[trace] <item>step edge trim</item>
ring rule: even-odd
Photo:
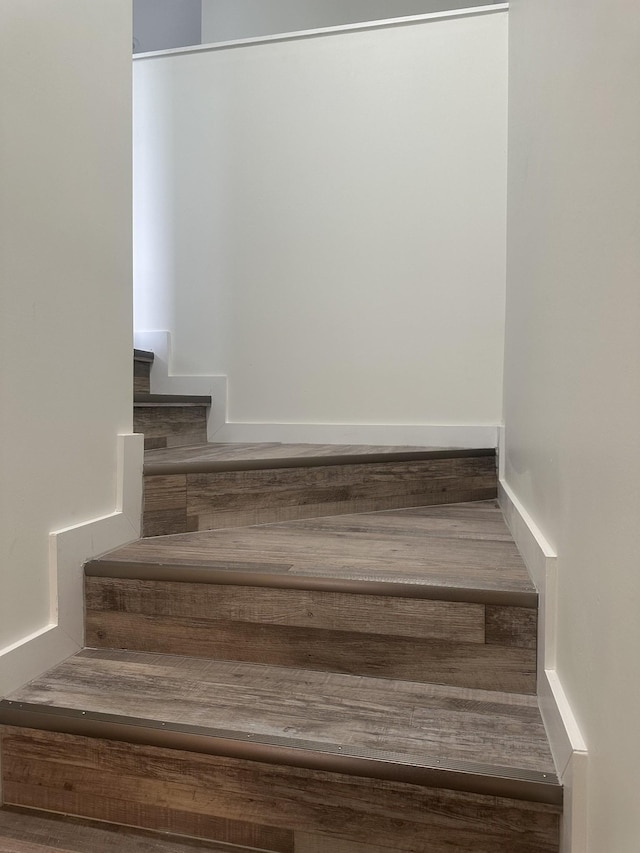
[[[283,469],[390,463],[414,462],[447,459],[495,457],[495,449],[464,450],[449,450],[381,452],[369,454],[338,454],[330,456],[291,457],[254,459],[161,462],[144,462],[144,476],[178,474],[197,474],[238,471]]]
[[[412,762],[405,756],[368,749],[354,750],[350,747],[229,730],[30,703],[2,700],[0,704],[0,724],[95,738],[109,739],[128,743],[180,750],[272,764],[278,764],[417,785],[540,803],[552,806],[562,806],[563,789],[554,773],[479,764],[467,761],[439,759],[420,765]]]
[[[497,589],[429,584],[352,579],[283,573],[228,569],[195,564],[155,563],[142,563],[123,561],[93,560],[86,563],[84,568],[86,577],[113,578],[127,580],[146,580],[163,582],[192,583],[300,590],[309,590],[355,594],[508,606],[536,609],[538,605],[538,593],[534,590]]]

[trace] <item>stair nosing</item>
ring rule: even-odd
[[[120,715],[8,700],[0,700],[0,724],[185,751],[357,776],[534,802],[555,806],[562,806],[563,791],[556,774],[518,768],[484,765],[473,762],[432,758],[423,764],[416,764],[403,754],[288,738]]]
[[[258,587],[298,590],[314,590],[361,595],[371,595],[519,607],[534,609],[538,607],[538,592],[534,589],[495,589],[473,586],[458,586],[434,583],[430,584],[385,580],[351,579],[335,576],[306,575],[245,569],[240,570],[195,563],[116,561],[97,559],[86,563],[84,568],[86,577],[107,577],[120,579]]]
[[[415,462],[439,459],[478,458],[495,456],[495,449],[483,448],[474,450],[465,449],[447,450],[380,452],[369,454],[338,454],[334,456],[276,457],[255,459],[179,461],[144,462],[144,470],[145,476],[179,474],[198,474],[224,472],[258,470],[273,470],[280,469],[375,464],[391,462]]]

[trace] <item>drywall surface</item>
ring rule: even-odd
[[[497,424],[501,419],[506,207],[506,12],[288,41],[137,59],[134,64],[135,106],[135,329],[165,329],[172,333],[174,374],[221,374],[229,376],[229,421],[252,423],[391,424]]]
[[[202,0],[133,0],[133,53],[168,49],[201,44],[202,7]]]
[[[405,16],[418,15],[466,7],[485,5],[485,0],[385,0],[285,0],[202,0],[202,42],[206,43],[260,36]]]
[[[117,434],[131,432],[131,0],[4,0],[0,5],[0,388],[0,668],[4,651],[56,621],[55,602],[49,576],[49,533],[115,511]]]
[[[513,0],[510,11],[510,142],[508,270],[505,374],[506,481],[557,552],[558,583],[557,671],[588,747],[588,853],[637,853],[640,830],[637,772],[640,749],[640,680],[637,676],[640,641],[640,429],[640,105],[637,82],[640,77],[640,6],[620,0],[603,5],[570,0]]]

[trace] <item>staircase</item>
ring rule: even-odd
[[[135,353],[136,421],[151,433],[145,463],[144,538],[86,564],[86,648],[0,703],[3,732],[3,793],[8,808],[0,812],[0,851],[70,850],[76,853],[110,851],[256,850],[289,853],[558,853],[562,795],[536,701],[537,596],[496,503],[495,452],[361,447],[202,444],[208,398],[159,400],[149,393],[150,354]],[[57,847],[40,846],[43,838],[55,838]]]

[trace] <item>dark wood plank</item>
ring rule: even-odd
[[[486,643],[497,645],[509,645],[536,651],[537,643],[537,625],[538,611],[533,609],[516,607],[503,607],[487,605],[486,610]]]
[[[432,853],[436,850],[460,853],[559,853],[559,807],[454,791],[255,762],[38,731],[7,728],[3,740],[4,791],[6,802],[85,814],[87,797],[112,820],[118,815],[118,804],[162,807],[194,815],[194,825],[199,815],[243,821],[366,844],[374,838],[377,845],[414,853]]]
[[[116,612],[146,616],[196,619],[209,621],[213,632],[218,622],[275,625],[417,638],[464,643],[485,643],[485,606],[480,604],[409,599],[327,592],[319,590],[260,588],[238,586],[180,583],[88,577],[85,584],[85,605],[88,613]]]
[[[477,488],[495,485],[495,461],[490,457],[479,458],[429,459],[423,461],[370,463],[346,465],[329,465],[304,468],[278,468],[259,470],[217,472],[210,474],[189,474],[195,512],[199,507],[197,499],[207,506],[216,497],[234,500],[236,506],[240,507],[258,491],[269,494],[274,505],[289,503],[291,490],[302,489],[325,492],[334,500],[339,489],[339,499],[354,499],[375,496],[425,492],[455,487],[451,480],[468,480]],[[439,483],[438,489],[433,486],[434,481]],[[305,479],[300,483],[302,474]]]
[[[295,503],[295,499],[286,506],[248,506],[243,509],[219,509],[191,514],[187,514],[187,532],[200,531],[268,524],[355,513],[372,513],[386,510],[410,508],[418,505],[427,506],[489,499],[495,496],[495,487],[485,488],[465,487],[464,483],[451,490],[433,490],[419,494],[387,496],[344,500]],[[306,495],[307,499],[321,495]]]
[[[170,475],[150,474],[145,475],[145,490],[150,499],[145,504],[145,535],[152,535],[268,523],[327,515],[377,511],[435,504],[495,498],[497,487],[495,460],[492,456],[438,458],[410,461],[377,462],[363,458],[363,464],[320,465],[324,459],[330,459],[325,447],[312,466],[247,470],[218,471],[214,473],[186,473],[186,525],[180,530],[162,530],[155,511],[164,487],[170,488]],[[225,459],[224,451],[206,452],[201,449],[191,460],[200,458]],[[187,449],[176,449],[174,454],[187,457]],[[270,450],[255,454],[254,463],[262,458]],[[295,454],[295,445],[292,459],[305,458]],[[171,451],[154,451],[157,456]],[[277,466],[277,456],[271,460]]]
[[[0,852],[5,853],[76,853],[193,853],[197,850],[215,853],[242,853],[240,848],[201,839],[179,838],[169,838],[158,833],[134,828],[23,809],[16,810],[0,809]],[[284,850],[292,853],[290,837]],[[250,840],[257,840],[254,833]]]
[[[149,511],[144,513],[143,522],[143,536],[149,537],[169,535],[183,533],[188,531],[187,518],[185,509],[175,508],[177,509],[169,509]]]
[[[189,512],[196,515],[211,511],[217,507],[238,510],[254,507],[260,495],[260,505],[274,509],[303,504],[339,502],[350,504],[360,501],[413,496],[415,502],[404,505],[418,505],[431,494],[456,491],[467,491],[496,488],[495,461],[487,457],[478,459],[440,459],[415,462],[393,462],[295,468],[270,469],[255,471],[236,471],[188,475]]]
[[[206,406],[169,406],[134,406],[134,414],[133,423],[135,432],[144,433],[145,437],[145,447],[158,446],[156,442],[165,442],[160,446],[169,447],[196,444],[200,444],[206,441]]]
[[[149,478],[145,481],[144,500],[145,511],[149,510],[154,511],[172,509],[181,509],[186,512],[186,476],[182,474],[158,476]]]
[[[162,475],[145,478],[144,487],[143,512],[143,536],[154,536],[187,532],[187,504],[186,477],[183,473],[173,475]]]
[[[295,832],[295,853],[396,853],[398,848],[381,847],[369,842],[363,844],[351,841],[346,841],[332,837],[313,835],[303,832]]]
[[[146,361],[134,360],[133,372],[134,382],[134,393],[149,393],[150,389],[150,375],[151,363]]]
[[[484,644],[429,640],[371,633],[361,633],[289,626],[169,617],[155,617],[124,613],[99,613],[88,611],[87,616],[87,643],[92,646],[224,659],[373,677],[442,684],[506,692],[534,694],[536,689],[536,661],[535,650]]]

